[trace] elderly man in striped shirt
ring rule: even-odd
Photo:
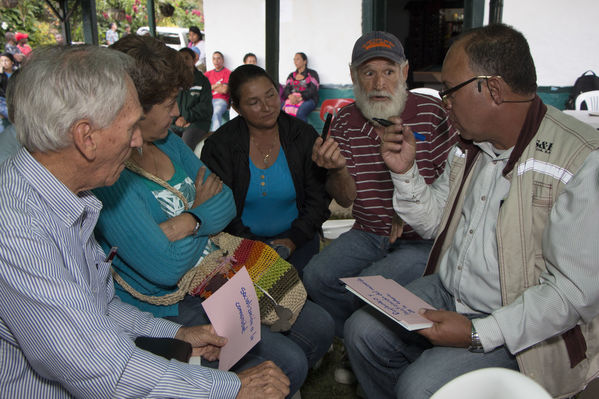
[[[304,272],[304,282],[311,298],[330,312],[336,323],[336,336],[343,337],[344,322],[360,305],[359,300],[345,289],[338,279],[342,277],[379,274],[405,284],[422,275],[433,240],[423,240],[409,227],[396,217],[392,204],[393,186],[390,173],[381,156],[380,149],[384,127],[372,119],[400,116],[402,123],[421,135],[417,147],[416,162],[427,183],[432,183],[442,172],[448,152],[457,139],[456,131],[448,121],[446,112],[439,100],[429,96],[408,92],[406,84],[408,64],[400,41],[393,34],[377,31],[368,33],[359,38],[354,46],[350,68],[356,101],[340,110],[334,120],[329,139],[317,139],[313,151],[313,159],[318,165],[328,169],[327,191],[340,205],[348,207],[353,204],[353,215],[356,221],[352,229],[335,240],[309,263]],[[340,382],[346,379],[337,373]]]
[[[160,357],[137,347],[133,340],[140,336],[177,338],[192,345],[195,353],[214,361],[226,339],[216,335],[211,326],[184,327],[141,311],[120,301],[115,295],[110,269],[110,256],[106,256],[92,234],[102,205],[89,189],[113,184],[118,178],[133,147],[141,146],[142,140],[138,124],[143,114],[130,73],[134,73],[132,58],[120,52],[94,46],[65,47],[57,46],[35,51],[30,59],[10,81],[8,93],[9,114],[16,127],[18,139],[24,147],[0,166],[0,389],[2,398],[103,398],[107,397],[232,398],[282,398],[288,394],[288,378],[272,363],[266,362],[237,375]]]

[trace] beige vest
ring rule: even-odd
[[[510,304],[528,287],[538,284],[540,273],[547,268],[542,253],[542,236],[551,209],[558,196],[563,190],[569,176],[576,173],[590,152],[599,148],[599,132],[580,122],[569,122],[567,128],[562,122],[565,116],[561,111],[549,106],[536,135],[524,150],[513,170],[506,176],[511,182],[509,193],[500,210],[497,225],[497,240],[502,300],[504,304]],[[562,336],[552,337],[517,354],[517,359],[520,371],[537,381],[555,397],[568,397],[582,390],[588,382],[599,374],[599,316],[590,323],[580,325],[581,336],[570,342],[576,342],[587,357],[571,368],[569,354]],[[448,205],[455,201],[464,170],[466,157],[454,157],[451,166]],[[454,217],[449,221],[449,205],[442,219],[439,232],[449,223],[447,235],[442,247],[441,254],[451,245],[460,217]],[[466,179],[456,209],[461,209],[467,187],[472,181],[472,172]]]

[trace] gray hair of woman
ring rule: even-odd
[[[89,119],[95,128],[103,129],[113,121],[124,104],[127,93],[127,82],[131,73],[135,73],[133,58],[115,50],[89,45],[67,47],[63,46],[50,46],[36,49],[24,65],[9,80],[7,91],[7,103],[9,110],[9,118],[15,126],[19,142],[30,152],[40,152],[57,151],[67,147],[72,143],[71,128],[78,120]]]

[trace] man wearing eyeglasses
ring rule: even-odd
[[[304,271],[304,283],[310,296],[333,316],[336,326],[336,335],[342,337],[345,320],[364,303],[345,289],[338,278],[350,276],[380,274],[406,284],[422,275],[432,243],[431,239],[423,240],[413,230],[396,218],[392,203],[393,185],[389,170],[384,163],[380,151],[384,127],[372,119],[401,116],[401,123],[412,126],[423,138],[417,145],[416,161],[423,172],[427,183],[432,183],[442,172],[446,157],[457,138],[457,133],[448,121],[447,114],[440,101],[430,96],[412,93],[407,90],[408,61],[398,38],[386,32],[374,31],[365,34],[357,40],[354,46],[350,68],[356,102],[340,109],[333,121],[329,139],[316,139],[313,150],[313,160],[320,166],[328,169],[327,191],[341,205],[347,207],[353,204],[353,216],[356,221],[352,229],[335,240],[311,260]],[[338,382],[351,382],[352,375],[339,368],[335,375]]]
[[[596,219],[599,195],[599,135],[590,127],[543,103],[536,94],[536,72],[528,44],[522,34],[505,25],[492,25],[467,32],[452,45],[443,63],[442,78],[447,90],[440,93],[451,120],[459,130],[463,140],[450,152],[443,175],[428,187],[424,182],[415,163],[415,139],[409,128],[395,125],[386,129],[381,153],[392,173],[394,185],[394,210],[423,237],[437,237],[427,264],[427,273],[436,272],[411,282],[407,288],[439,310],[425,310],[422,314],[434,323],[431,327],[410,333],[369,309],[357,311],[345,324],[345,344],[356,375],[368,397],[427,398],[447,382],[467,372],[488,367],[501,367],[518,370],[537,381],[554,397],[568,397],[581,390],[598,372],[599,277],[597,271],[599,225]]]

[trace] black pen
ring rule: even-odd
[[[378,123],[379,124],[384,127],[387,127],[393,125],[394,123],[388,120],[381,118],[372,118],[373,121]],[[426,140],[426,136],[422,134],[416,132],[412,132],[414,136],[417,141],[424,141]]]
[[[321,137],[323,139],[323,143],[326,138],[333,116],[331,113],[328,113],[326,119],[324,126],[322,130]]]

